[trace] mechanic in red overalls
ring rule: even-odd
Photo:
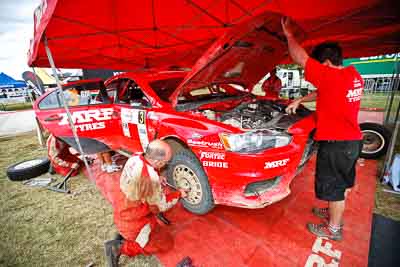
[[[317,88],[316,92],[294,101],[285,109],[289,114],[295,113],[301,102],[316,100],[316,132],[314,138],[319,144],[316,167],[315,188],[316,197],[321,200],[326,201],[328,207],[312,209],[313,213],[319,217],[324,218],[325,222],[321,224],[308,223],[307,227],[310,232],[318,236],[336,240],[342,240],[343,216],[345,208],[345,200],[355,182],[356,165],[362,146],[362,136],[358,122],[358,115],[364,83],[360,75],[353,66],[347,67],[342,67],[342,51],[338,43],[326,42],[315,47],[310,58],[304,49],[299,44],[295,38],[289,18],[283,18],[282,27],[288,42],[289,53],[295,63],[300,64],[305,70],[305,78]]]
[[[187,194],[182,190],[168,193],[162,185],[165,178],[159,175],[159,170],[166,165],[171,158],[172,154],[171,148],[166,142],[159,140],[155,140],[150,143],[145,154],[131,157],[126,163],[120,179],[120,185],[121,193],[114,205],[114,222],[123,240],[110,240],[105,243],[105,249],[108,266],[118,266],[119,257],[121,254],[133,257],[140,254],[152,254],[158,252],[165,252],[172,248],[173,244],[173,239],[169,232],[162,226],[158,222],[156,216],[159,212],[163,212],[173,207],[178,201],[180,197]]]
[[[61,175],[65,176],[73,169],[71,176],[76,176],[79,172],[79,168],[82,164],[82,160],[78,156],[71,153],[70,150],[70,146],[64,142],[58,139],[54,136],[51,133],[47,141],[48,156],[52,166],[55,172]]]
[[[263,82],[262,87],[263,91],[265,92],[265,96],[273,98],[279,98],[279,95],[282,87],[282,83],[280,79],[276,74],[276,68],[274,68],[270,73],[270,77]]]

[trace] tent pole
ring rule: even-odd
[[[61,98],[61,101],[63,105],[67,115],[68,121],[72,131],[75,141],[77,144],[79,152],[82,156],[83,161],[88,173],[89,178],[92,182],[92,175],[90,167],[86,158],[77,134],[77,132],[72,119],[70,111],[65,99],[64,92],[63,92],[61,83],[59,79],[51,52],[48,45],[48,41],[46,35],[44,35],[44,44],[46,52],[54,77],[56,80],[57,85],[57,89]]]

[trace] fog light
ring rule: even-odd
[[[258,181],[253,183],[248,184],[245,189],[244,194],[246,196],[255,196],[260,195],[275,187],[275,186],[279,184],[282,178],[282,176],[278,176],[271,179],[266,180],[262,181]]]

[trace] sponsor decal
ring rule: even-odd
[[[268,169],[280,167],[286,166],[289,161],[289,158],[281,160],[280,160],[268,162],[265,162],[265,164],[264,169]]]
[[[101,129],[105,128],[105,120],[111,120],[112,116],[113,110],[112,108],[104,108],[102,109],[90,110],[76,111],[71,114],[72,121],[76,128],[81,131],[89,131],[94,130]],[[68,118],[67,113],[61,113],[59,114],[62,118],[59,123],[59,125],[68,125]]]
[[[199,139],[203,137],[202,135],[197,133],[193,133],[192,135],[192,139]]]
[[[217,152],[211,152],[201,151],[200,154],[200,160],[201,160],[204,167],[209,167],[224,168],[228,168],[229,166],[228,162],[222,161],[225,160],[225,153]],[[215,161],[217,160],[222,160],[220,161]]]
[[[363,88],[359,88],[355,89],[352,89],[348,90],[348,92],[346,96],[348,100],[348,102],[353,102],[360,101],[361,99],[362,92]]]
[[[83,124],[79,125],[75,125],[76,128],[81,131],[87,131],[100,129],[104,129],[105,127],[105,123],[103,122],[96,122],[98,123]]]
[[[221,160],[225,160],[225,153],[217,152],[209,152],[201,151],[200,155],[200,159],[206,159]]]
[[[123,132],[124,136],[129,137],[131,137],[128,123],[126,122],[122,122],[122,124]]]
[[[209,167],[224,168],[228,168],[228,162],[216,161],[202,161],[203,166],[205,167]]]
[[[328,239],[326,238],[321,237],[317,237],[313,245],[312,249],[312,253],[308,258],[305,264],[305,267],[321,266],[322,267],[338,267],[342,253],[341,251],[334,249],[332,249],[333,247],[332,243],[328,242]],[[325,259],[330,258],[330,262],[327,263]]]
[[[210,148],[219,149],[223,149],[223,144],[219,142],[214,142],[202,141],[198,140],[188,139],[188,144],[192,146],[201,147]]]

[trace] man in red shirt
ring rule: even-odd
[[[265,92],[265,96],[276,98],[279,98],[280,91],[282,87],[282,83],[279,77],[277,77],[276,72],[276,68],[274,68],[270,73],[270,77],[263,82],[262,87],[263,91]]]
[[[316,100],[316,132],[314,138],[319,144],[316,167],[315,190],[317,198],[328,202],[328,208],[313,208],[313,213],[319,217],[326,219],[326,223],[320,224],[307,223],[307,227],[309,231],[318,236],[327,237],[333,240],[342,240],[343,217],[346,196],[354,185],[356,164],[362,145],[361,141],[362,137],[358,122],[358,115],[361,97],[364,85],[362,78],[353,66],[347,67],[342,67],[342,52],[340,46],[336,43],[329,42],[323,43],[315,47],[310,58],[297,41],[293,33],[289,18],[283,18],[282,27],[288,42],[289,53],[294,62],[302,66],[305,70],[305,78],[313,84],[318,90],[302,98],[293,101],[286,109],[287,113],[295,113],[300,103]]]

